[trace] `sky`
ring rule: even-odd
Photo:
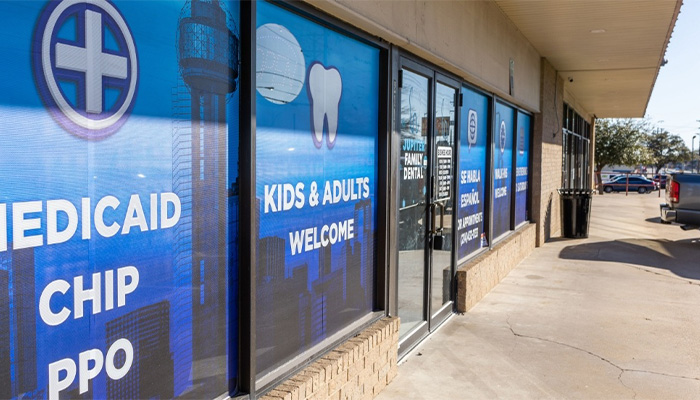
[[[700,147],[700,115],[700,53],[698,46],[698,38],[700,38],[700,1],[692,0],[686,0],[682,6],[666,52],[667,64],[661,68],[648,105],[646,116],[657,126],[682,137],[691,149],[693,135],[699,135],[694,142],[693,148],[697,151]]]

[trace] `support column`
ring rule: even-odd
[[[537,223],[536,246],[539,247],[552,238],[560,236],[561,226],[559,205],[559,196],[556,190],[562,186],[562,156],[563,90],[564,82],[552,65],[543,57],[541,67],[540,108],[541,112],[535,115],[534,120],[533,150],[532,205],[532,218]]]

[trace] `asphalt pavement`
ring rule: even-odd
[[[594,196],[589,239],[556,239],[535,250],[478,304],[467,313],[453,316],[400,363],[398,375],[376,399],[382,400],[395,399],[700,399],[700,230],[684,231],[677,225],[659,224],[659,204],[663,199],[654,194],[610,194]]]

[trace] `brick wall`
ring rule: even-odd
[[[458,312],[466,312],[475,305],[491,290],[514,268],[526,257],[530,254],[535,247],[536,231],[536,224],[532,223],[523,227],[482,255],[460,267],[456,272],[457,286],[457,296],[456,300]]]
[[[562,137],[564,82],[557,72],[546,59],[542,59],[541,94],[541,112],[535,115],[534,122],[532,196],[532,215],[537,224],[536,243],[538,247],[542,245],[551,238],[560,236],[561,229],[559,196],[556,190],[562,186]]]
[[[331,399],[336,400],[359,399],[373,399],[397,375],[398,340],[399,334],[399,318],[386,317],[376,323],[331,351],[264,395],[263,400],[278,400]]]

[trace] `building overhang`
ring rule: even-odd
[[[644,116],[660,68],[664,63],[664,56],[682,4],[681,0],[494,0],[504,13],[533,45],[541,55],[549,61],[563,79],[566,89],[587,112],[600,118],[612,117],[619,118]]]

